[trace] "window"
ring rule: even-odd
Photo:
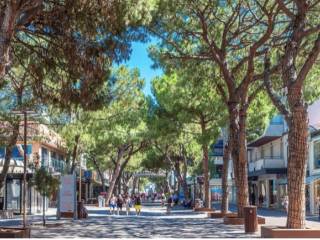
[[[314,141],[314,169],[319,169],[320,167],[320,141],[316,141],[315,143]]]
[[[273,158],[274,148],[273,149],[273,145],[271,142],[270,149],[270,157]]]
[[[41,148],[41,166],[44,167],[48,167],[49,160],[48,151],[46,148]]]
[[[264,156],[264,147],[262,145],[261,150],[261,157],[263,160]]]

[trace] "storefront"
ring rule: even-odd
[[[23,174],[14,173],[14,174],[10,173],[12,174],[8,174],[5,186],[1,194],[1,201],[4,203],[0,206],[2,210],[12,210],[16,214],[22,214],[22,203],[23,181]],[[37,192],[33,186],[30,186],[30,180],[33,175],[29,173],[27,176],[27,187],[26,198],[27,214],[33,214],[42,211],[42,196]]]
[[[221,202],[222,198],[222,188],[221,179],[211,179],[209,183],[210,183],[211,201],[214,202]],[[232,203],[236,203],[236,189],[232,181],[230,179],[228,183],[229,189],[229,202]]]
[[[319,175],[319,180],[315,181],[313,185],[314,185],[313,191],[314,199],[313,197],[314,201],[314,214],[319,214],[320,206],[320,177]]]
[[[319,214],[320,198],[320,173],[319,175],[315,175],[308,178],[307,179],[308,186],[309,190],[309,194],[310,194],[309,198],[310,213],[313,214]],[[307,201],[308,199],[306,199],[306,203]]]
[[[284,198],[287,194],[287,180],[285,174],[266,174],[259,176],[253,176],[249,177],[249,190],[250,194],[249,197],[251,205],[256,205],[260,207],[268,208],[281,209],[282,207],[282,202]]]

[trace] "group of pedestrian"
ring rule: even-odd
[[[130,213],[130,210],[133,206],[135,209],[137,217],[141,212],[141,199],[139,195],[136,196],[134,195],[130,197],[129,195],[122,196],[121,194],[118,196],[112,195],[109,202],[110,214],[114,215],[117,211],[118,216],[123,210],[124,207],[127,215],[131,214]]]

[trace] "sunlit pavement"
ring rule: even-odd
[[[234,237],[257,237],[259,234],[252,234],[248,235],[244,234],[243,226],[227,226],[223,224],[221,219],[208,219],[205,214],[195,213],[190,210],[178,209],[172,211],[170,215],[166,215],[166,209],[159,206],[143,206],[141,216],[135,216],[133,210],[130,216],[122,215],[114,215],[110,216],[109,210],[106,208],[88,207],[89,213],[89,218],[82,220],[59,220],[64,225],[56,227],[51,227],[43,228],[39,226],[32,228],[32,237],[50,238],[53,237],[83,237],[88,238],[92,237],[101,238],[128,238],[132,237],[167,238],[199,238],[203,237],[210,238],[221,237],[219,238]]]
[[[89,238],[93,237],[100,238],[114,238],[147,237],[151,238],[155,237],[162,238],[213,238],[217,237],[224,238],[244,237],[251,238],[260,236],[260,232],[253,234],[244,234],[244,230],[243,226],[238,226],[224,225],[221,219],[208,219],[204,213],[198,213],[179,207],[175,207],[169,216],[166,213],[166,209],[156,204],[148,204],[148,206],[143,205],[141,216],[136,216],[133,209],[128,217],[124,212],[120,215],[110,215],[109,208],[102,208],[87,206],[89,213],[89,218],[81,220],[64,219],[56,220],[55,213],[55,209],[51,209],[47,212],[48,218],[48,227],[44,228],[40,226],[41,222],[41,215],[28,216],[29,222],[33,224],[31,233],[33,237],[49,238],[70,237],[82,237]],[[258,214],[266,217],[266,225],[285,225],[286,220],[285,213],[280,211],[259,209]],[[13,226],[21,224],[21,219],[14,219],[10,220],[0,220],[0,226]],[[317,217],[312,218],[308,217],[307,226],[315,228],[320,228],[320,223]],[[58,222],[58,226],[51,225]],[[235,210],[233,205],[230,210]]]

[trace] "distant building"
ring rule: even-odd
[[[223,163],[223,159],[224,145],[226,141],[227,137],[227,131],[223,130],[220,138],[216,142],[215,144],[211,145],[209,156],[211,172],[210,173],[210,182],[209,182],[211,194],[211,201],[213,202],[217,201],[221,201],[222,197],[222,181]],[[229,195],[229,201],[232,203],[236,203],[236,188],[234,182],[233,171],[233,167],[231,159],[229,159],[228,177]]]

